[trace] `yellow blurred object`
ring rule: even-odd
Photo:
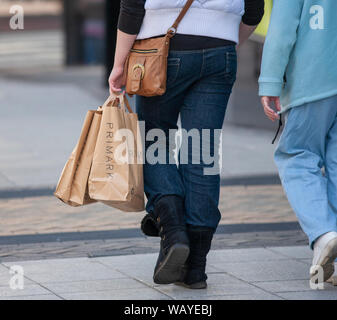
[[[273,4],[273,0],[265,0],[265,13],[263,18],[261,22],[255,31],[255,34],[260,35],[258,36],[266,37],[269,25],[272,8]]]

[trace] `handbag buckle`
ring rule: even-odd
[[[136,64],[134,65],[132,71],[133,69],[133,72],[139,68],[140,70],[141,68],[141,80],[144,78],[145,74],[145,69],[144,65],[137,63],[139,64]]]

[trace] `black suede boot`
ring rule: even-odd
[[[160,251],[153,277],[154,282],[158,284],[168,284],[173,283],[179,280],[181,275],[181,269],[185,263],[189,255],[189,243],[184,220],[184,203],[182,198],[177,196],[165,196],[156,201],[154,213],[157,217],[157,222],[159,229],[159,234],[161,238]]]
[[[213,237],[215,229],[206,227],[187,226],[187,233],[189,238],[190,244],[190,254],[187,260],[185,265],[182,269],[180,282],[176,283],[178,285],[182,285],[188,288],[193,289],[203,289],[207,288],[207,276],[205,272],[206,266],[207,256],[210,250]]]
[[[154,213],[155,212],[149,212],[142,220],[141,225],[141,229],[144,234],[151,237],[159,237],[159,231],[158,224],[156,220],[157,219]]]

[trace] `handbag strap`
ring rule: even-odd
[[[180,23],[184,17],[194,1],[195,0],[187,0],[187,1],[185,5],[181,11],[178,17],[175,21],[173,25],[169,28],[167,32],[167,36],[171,38],[176,34],[177,30],[178,27]]]

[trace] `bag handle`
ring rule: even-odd
[[[119,99],[121,106],[127,107],[125,108],[127,109],[129,113],[133,113],[133,111],[125,94],[124,92],[123,94],[122,94],[118,96],[117,95],[117,99]]]
[[[126,96],[125,97],[125,93],[119,95],[115,94],[111,94],[102,106],[98,108],[98,111],[102,111],[105,107],[110,107],[115,106],[116,102],[118,107],[118,100],[122,107],[125,107],[128,111],[129,113],[133,113],[133,111]]]
[[[168,37],[171,38],[176,34],[177,30],[178,27],[180,23],[184,17],[194,1],[195,0],[187,0],[186,4],[185,5],[181,11],[178,17],[175,21],[173,25],[168,29],[167,34]]]

